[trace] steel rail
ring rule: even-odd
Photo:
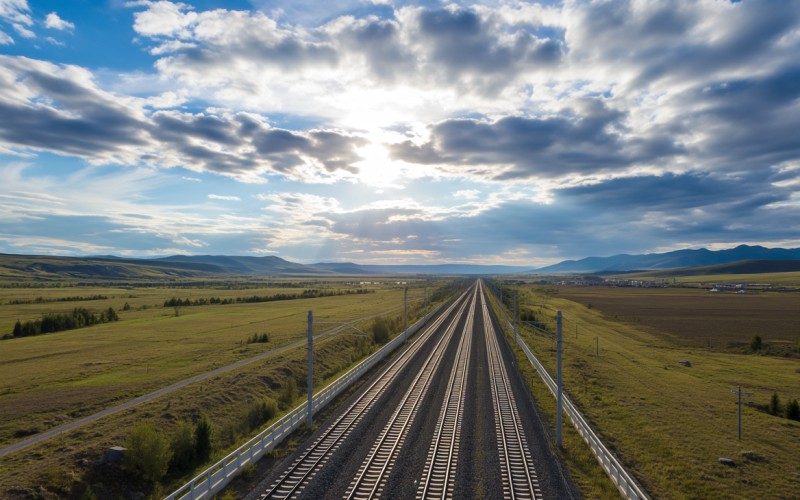
[[[467,293],[466,291],[418,337],[404,353],[394,360],[378,379],[374,381],[362,395],[332,424],[312,444],[268,490],[258,497],[262,500],[291,498],[298,495],[341,444],[369,411],[402,369],[441,325]]]
[[[467,318],[459,343],[456,360],[451,371],[446,392],[438,420],[437,425],[417,492],[416,499],[439,498],[452,498],[455,485],[455,474],[457,469],[460,434],[460,425],[463,415],[474,323],[474,314],[477,296],[477,286],[470,304],[471,313]]]
[[[447,347],[466,308],[467,300],[462,303],[456,316],[425,361],[423,368],[419,371],[370,451],[350,485],[344,499],[370,499],[380,497],[384,485],[393,465],[397,454],[417,413],[419,407],[430,386],[434,374],[444,356]]]
[[[501,474],[503,481],[504,497],[514,499],[541,499],[541,493],[524,432],[507,373],[500,354],[496,333],[494,329],[483,292],[481,287],[481,301],[484,325],[484,330],[490,367],[489,372],[498,444],[501,458]]]

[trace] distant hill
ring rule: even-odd
[[[432,265],[360,265],[359,267],[366,270],[372,274],[420,274],[443,275],[481,275],[510,274],[522,272],[530,268],[515,266],[489,265],[455,264]]]
[[[276,256],[253,257],[249,256],[216,256],[208,255],[194,256],[176,255],[162,258],[146,259],[125,258],[113,256],[73,257],[47,256],[35,256],[0,254],[0,279],[26,281],[49,281],[69,279],[96,280],[136,280],[141,279],[160,280],[244,276],[267,276],[274,277],[297,276],[333,276],[395,274],[460,275],[481,275],[519,272],[525,269],[520,267],[449,264],[441,265],[409,265],[391,266],[361,265],[353,263],[322,263],[307,265],[291,262]]]
[[[735,274],[760,274],[771,273],[800,272],[800,260],[747,260],[710,266],[679,268],[655,271],[648,271],[636,274],[644,275],[655,278],[667,278],[687,276],[701,276]],[[632,278],[636,275],[630,275]]]
[[[617,272],[710,266],[740,261],[789,260],[795,260],[800,259],[800,249],[767,248],[760,246],[741,245],[731,249],[716,251],[706,249],[682,250],[664,253],[637,255],[622,254],[609,257],[591,257],[579,260],[570,260],[531,271],[539,274],[556,273],[600,273]]]

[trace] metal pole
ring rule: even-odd
[[[404,325],[403,330],[406,331],[408,327],[407,325],[408,321],[408,289],[406,286],[404,289]]]
[[[308,310],[308,352],[307,358],[308,362],[307,373],[308,398],[307,409],[307,422],[309,429],[312,428],[313,406],[312,407],[313,389],[313,318],[312,311]]]
[[[742,394],[741,389],[741,385],[737,385],[738,401],[738,439],[741,440],[742,436],[742,417],[741,408],[742,410],[741,397]]]
[[[515,289],[514,298],[514,309],[513,313],[514,323],[514,337],[515,343],[518,343],[518,329],[517,312],[518,294],[516,290]]]
[[[558,386],[557,403],[557,445],[560,449],[562,446],[562,410],[563,400],[562,393],[563,389],[562,372],[562,314],[560,310],[557,313],[557,382]]]

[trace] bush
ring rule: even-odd
[[[281,404],[285,407],[289,407],[297,396],[298,390],[297,382],[293,376],[289,376],[284,383],[281,388],[280,396],[280,400]]]
[[[271,399],[267,398],[253,403],[247,415],[247,424],[250,430],[256,429],[266,422],[272,419],[277,414],[278,410],[276,402]]]
[[[154,424],[148,421],[139,421],[132,429],[128,437],[125,461],[127,467],[145,480],[152,482],[158,481],[166,474],[172,454],[169,444],[156,428]]]
[[[390,333],[391,323],[390,321],[383,317],[378,317],[373,321],[372,328],[372,335],[374,343],[382,344],[388,342]]]
[[[800,405],[796,398],[787,404],[786,409],[786,418],[793,420],[800,421]]]
[[[170,465],[170,469],[179,472],[184,472],[193,468],[196,463],[196,446],[194,428],[189,422],[181,422],[176,432],[173,436],[171,447],[173,456]]]
[[[198,461],[202,463],[207,461],[210,459],[212,447],[212,430],[210,424],[206,418],[202,417],[195,427],[195,455]]]
[[[754,352],[760,351],[762,347],[762,340],[760,336],[756,334],[751,338],[750,343],[750,349]]]

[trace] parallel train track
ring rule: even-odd
[[[348,499],[368,499],[380,497],[383,492],[383,488],[393,468],[395,460],[425,396],[457,326],[460,321],[456,319],[451,324],[428,357],[386,425],[361,466],[355,478],[351,483],[345,496]],[[464,301],[456,317],[460,318],[465,312],[468,301]],[[465,313],[469,318],[474,312],[474,307]]]
[[[441,325],[456,306],[466,295],[466,291],[429,327],[418,337],[406,351],[393,361],[383,374],[332,424],[313,443],[266,492],[259,496],[260,500],[293,498],[298,496],[360,422],[400,372]]]
[[[541,499],[542,497],[525,436],[506,370],[503,364],[497,338],[488,309],[483,291],[481,286],[481,301],[489,364],[490,381],[495,416],[496,432],[499,451],[504,498],[513,499]]]

